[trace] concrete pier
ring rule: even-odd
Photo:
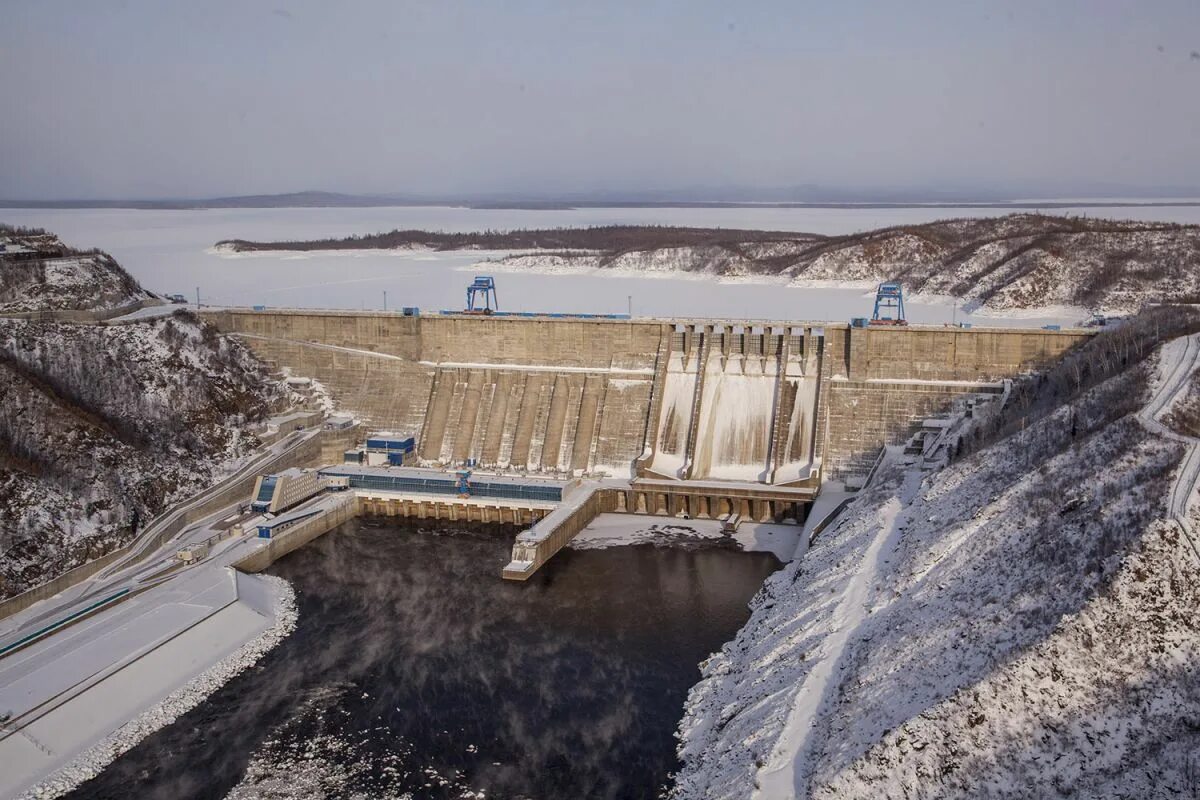
[[[513,547],[512,561],[501,571],[504,579],[525,581],[600,514],[617,510],[619,489],[598,485],[581,487],[566,502],[528,530],[518,535]]]
[[[234,567],[243,572],[254,573],[263,571],[278,559],[312,541],[337,526],[356,516],[358,512],[357,498],[348,493],[339,496],[333,495],[323,499],[320,512],[279,533],[271,538],[262,540],[262,545],[247,556],[234,563]]]
[[[748,521],[761,522],[804,521],[810,504],[816,496],[816,487],[788,488],[714,481],[676,481],[657,479],[639,479],[632,481],[607,481],[603,483],[586,483],[565,499],[563,504],[517,537],[513,545],[512,559],[502,572],[503,578],[520,581],[527,580],[601,513],[619,513],[699,519],[719,519],[732,514]]]

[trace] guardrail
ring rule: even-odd
[[[18,319],[38,321],[57,321],[81,323],[99,323],[152,306],[164,305],[158,298],[144,298],[136,301],[108,309],[48,309],[25,312],[8,312],[0,313],[0,318]]]
[[[83,617],[128,595],[132,590],[127,587],[80,610],[36,630],[0,649],[0,658],[33,642],[38,639],[55,631]]]

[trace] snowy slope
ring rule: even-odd
[[[1200,614],[1200,562],[1168,515],[1172,484],[1187,446],[1144,425],[1136,413],[1162,383],[1154,360],[1137,361],[1130,348],[1101,381],[1083,382],[1057,406],[1032,413],[1010,409],[1024,423],[934,475],[913,474],[894,461],[804,557],[773,576],[753,603],[753,616],[734,641],[708,661],[680,726],[681,769],[675,794],[681,798],[804,797],[1171,797],[1182,791],[1200,747]]]
[[[604,269],[618,274],[685,275],[777,281],[802,286],[840,284],[869,285],[885,280],[901,280],[910,291],[964,298],[972,307],[1006,310],[1072,306],[1124,313],[1132,312],[1152,301],[1200,297],[1200,227],[1017,214],[997,218],[951,220],[836,237],[778,233],[778,241],[737,240],[735,232],[712,231],[714,241],[705,244],[665,245],[590,252],[520,253],[501,260],[495,267],[553,273]]]
[[[112,257],[102,253],[88,253],[26,262],[0,262],[0,314],[5,313],[59,310],[104,310],[116,308],[150,297]]]
[[[285,390],[240,343],[220,337],[210,325],[185,312],[171,317],[113,327],[0,319],[0,597],[12,595],[120,546],[132,536],[133,528],[146,522],[169,503],[201,488],[217,476],[223,463],[242,457],[257,447],[257,440],[240,429],[246,422],[264,417]]]

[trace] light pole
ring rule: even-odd
[[[196,290],[196,306],[198,310],[200,307],[200,289],[197,285]]]
[[[387,293],[385,289],[383,292],[383,309],[386,313],[387,309]]]
[[[627,307],[628,311],[627,312],[629,317],[632,318],[632,295],[627,295]]]

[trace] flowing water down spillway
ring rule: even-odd
[[[688,437],[697,377],[694,357],[689,370],[685,370],[680,356],[672,355],[664,383],[657,444],[652,468],[657,473],[672,477],[678,477],[685,464]]]
[[[703,392],[695,465],[695,473],[698,477],[750,481],[766,480],[769,470],[767,462],[772,425],[776,378],[774,369],[764,370],[760,358],[728,358],[724,370],[720,364],[721,358],[715,355],[710,358]]]
[[[816,381],[814,376],[800,377],[789,372],[789,376],[782,386],[779,412],[783,417],[785,435],[779,443],[781,450],[776,459],[778,466],[774,477],[776,484],[805,479],[813,465],[813,438],[816,414]]]
[[[795,329],[789,332],[733,326],[732,332],[717,325],[682,331],[677,327],[665,370],[661,374],[662,393],[648,471],[657,477],[777,484],[786,484],[809,479],[814,462],[814,433],[817,404],[821,331]]]
[[[677,766],[674,733],[688,689],[699,679],[698,663],[732,637],[749,615],[746,603],[779,562],[772,555],[716,549],[688,550],[642,546],[558,553],[553,564],[523,585],[500,580],[496,566],[508,558],[512,533],[489,528],[425,531],[380,520],[355,519],[276,563],[271,569],[296,587],[299,617],[297,630],[255,667],[235,678],[193,711],[148,738],[73,795],[82,798],[332,797],[657,797]]]

